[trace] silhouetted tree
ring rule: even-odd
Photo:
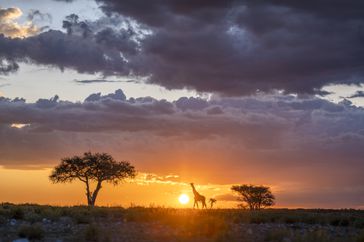
[[[274,205],[275,196],[272,193],[269,187],[264,186],[244,185],[235,185],[231,187],[231,191],[237,192],[239,196],[238,200],[243,202],[240,207],[247,207],[252,210],[256,210]]]
[[[120,182],[128,178],[134,178],[136,174],[135,168],[127,162],[122,161],[120,162],[115,161],[113,157],[106,153],[95,153],[87,152],[82,156],[75,156],[62,159],[60,164],[54,168],[49,178],[53,183],[60,183],[73,182],[74,180],[78,180],[84,182],[86,186],[86,192],[87,202],[89,206],[94,206],[98,194],[104,181],[116,185]],[[91,191],[91,183],[96,183],[95,191]]]

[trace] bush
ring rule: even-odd
[[[10,212],[11,216],[12,219],[16,219],[19,220],[24,219],[24,215],[25,215],[23,208],[19,206],[20,207],[12,207]]]
[[[24,220],[25,220],[31,223],[40,222],[42,219],[42,217],[38,214],[31,212],[30,212],[26,214],[24,218]]]
[[[96,225],[92,224],[88,226],[87,227],[84,232],[84,237],[85,241],[96,242],[100,240],[100,231],[98,227]]]
[[[340,219],[338,218],[333,218],[330,222],[329,224],[333,226],[339,226],[340,224]]]
[[[0,225],[6,224],[7,222],[7,220],[4,216],[0,215]]]
[[[361,229],[364,229],[364,217],[362,218],[356,218],[353,223],[354,223],[354,227]]]
[[[30,240],[39,240],[43,239],[44,235],[44,232],[41,226],[39,225],[23,225],[19,228],[18,232],[18,236],[22,238],[26,238]]]
[[[292,240],[295,242],[329,242],[334,241],[325,230],[319,230],[321,229],[309,232],[308,232],[302,235],[296,235],[296,237]],[[345,239],[348,239],[344,241],[352,241],[348,238]]]
[[[364,230],[362,230],[360,234],[358,236],[356,240],[356,242],[364,242]]]
[[[279,242],[284,241],[288,239],[289,239],[290,235],[290,231],[286,229],[273,229],[275,230],[268,231],[267,235],[265,237],[264,241],[271,242]]]
[[[53,207],[49,206],[45,206],[47,207],[43,207],[40,211],[38,211],[41,217],[49,219],[53,221],[57,221],[62,215],[62,208]]]

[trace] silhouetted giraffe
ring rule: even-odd
[[[193,183],[190,183],[193,191],[194,197],[194,203],[193,207],[194,209],[196,205],[198,209],[198,202],[201,202],[202,204],[202,208],[207,208],[206,204],[206,200],[205,196],[202,195],[197,192],[195,188]]]
[[[216,199],[212,198],[209,199],[210,207],[212,210],[213,206],[217,201]]]

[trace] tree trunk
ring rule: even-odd
[[[87,202],[88,206],[93,206],[91,200],[91,194],[89,184],[88,178],[86,176],[86,183],[85,181],[86,185],[86,192]]]
[[[90,203],[91,201],[91,206],[94,206],[95,204],[96,199],[99,191],[102,187],[101,185],[102,181],[98,181],[97,185],[94,191],[91,196],[91,200]]]

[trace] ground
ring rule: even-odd
[[[74,241],[128,241],[132,242],[145,241],[177,241],[205,242],[214,241],[226,241],[231,242],[235,241],[250,242],[270,241],[283,242],[317,242],[321,241],[364,242],[364,211],[358,210],[303,210],[273,209],[258,211],[251,211],[235,209],[211,209],[201,210],[152,207],[147,208],[141,207],[134,207],[125,209],[120,207],[97,207],[91,208],[82,206],[72,207],[58,207],[50,206],[1,204],[0,209],[0,242],[13,241],[19,239],[37,241],[55,241],[59,242]]]

